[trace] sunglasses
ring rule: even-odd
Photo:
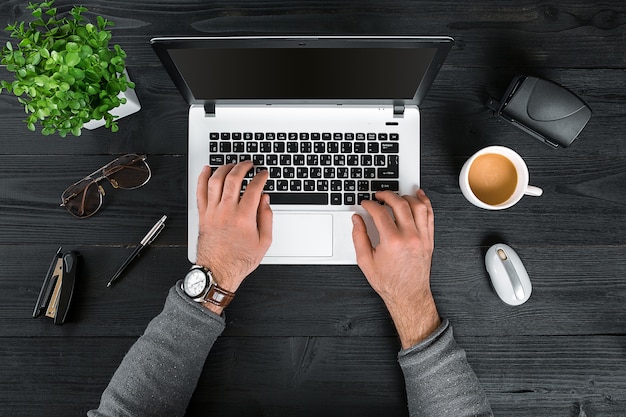
[[[99,182],[106,178],[114,188],[127,189],[136,189],[146,184],[151,177],[151,170],[145,161],[147,155],[127,154],[116,159],[66,189],[61,196],[61,206],[66,208],[69,213],[78,218],[86,218],[92,216],[100,209],[105,193]]]

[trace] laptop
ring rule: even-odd
[[[351,217],[354,212],[363,214],[372,244],[377,245],[378,236],[372,221],[359,204],[365,199],[373,199],[376,191],[389,189],[400,194],[413,194],[420,186],[420,105],[454,42],[451,37],[167,37],[151,39],[151,45],[189,105],[188,210],[188,259],[195,263],[198,231],[196,196],[197,178],[204,165],[216,166],[251,159],[257,169],[267,169],[271,175],[265,186],[274,215],[272,244],[262,262],[266,264],[356,264]],[[254,172],[242,184],[243,190]]]

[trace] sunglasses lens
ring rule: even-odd
[[[98,185],[91,179],[85,179],[71,186],[63,193],[62,198],[65,208],[73,215],[77,217],[88,217],[92,215],[100,208],[102,201],[102,197],[98,189]]]
[[[121,157],[113,164],[109,166],[104,170],[104,174],[114,186],[118,188],[129,189],[137,188],[147,183],[151,176],[150,170],[143,158],[137,155],[126,155]]]

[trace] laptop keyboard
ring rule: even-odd
[[[385,190],[399,191],[399,138],[397,133],[319,133],[227,132],[210,132],[209,137],[209,165],[213,167],[252,159],[256,169],[248,174],[242,185],[242,191],[257,171],[267,168],[269,175],[264,191],[270,195],[271,204],[338,205],[354,205],[374,198],[375,192]]]

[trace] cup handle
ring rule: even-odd
[[[534,196],[540,196],[543,194],[543,190],[540,188],[535,186],[529,185],[528,185],[524,193],[525,195]]]

